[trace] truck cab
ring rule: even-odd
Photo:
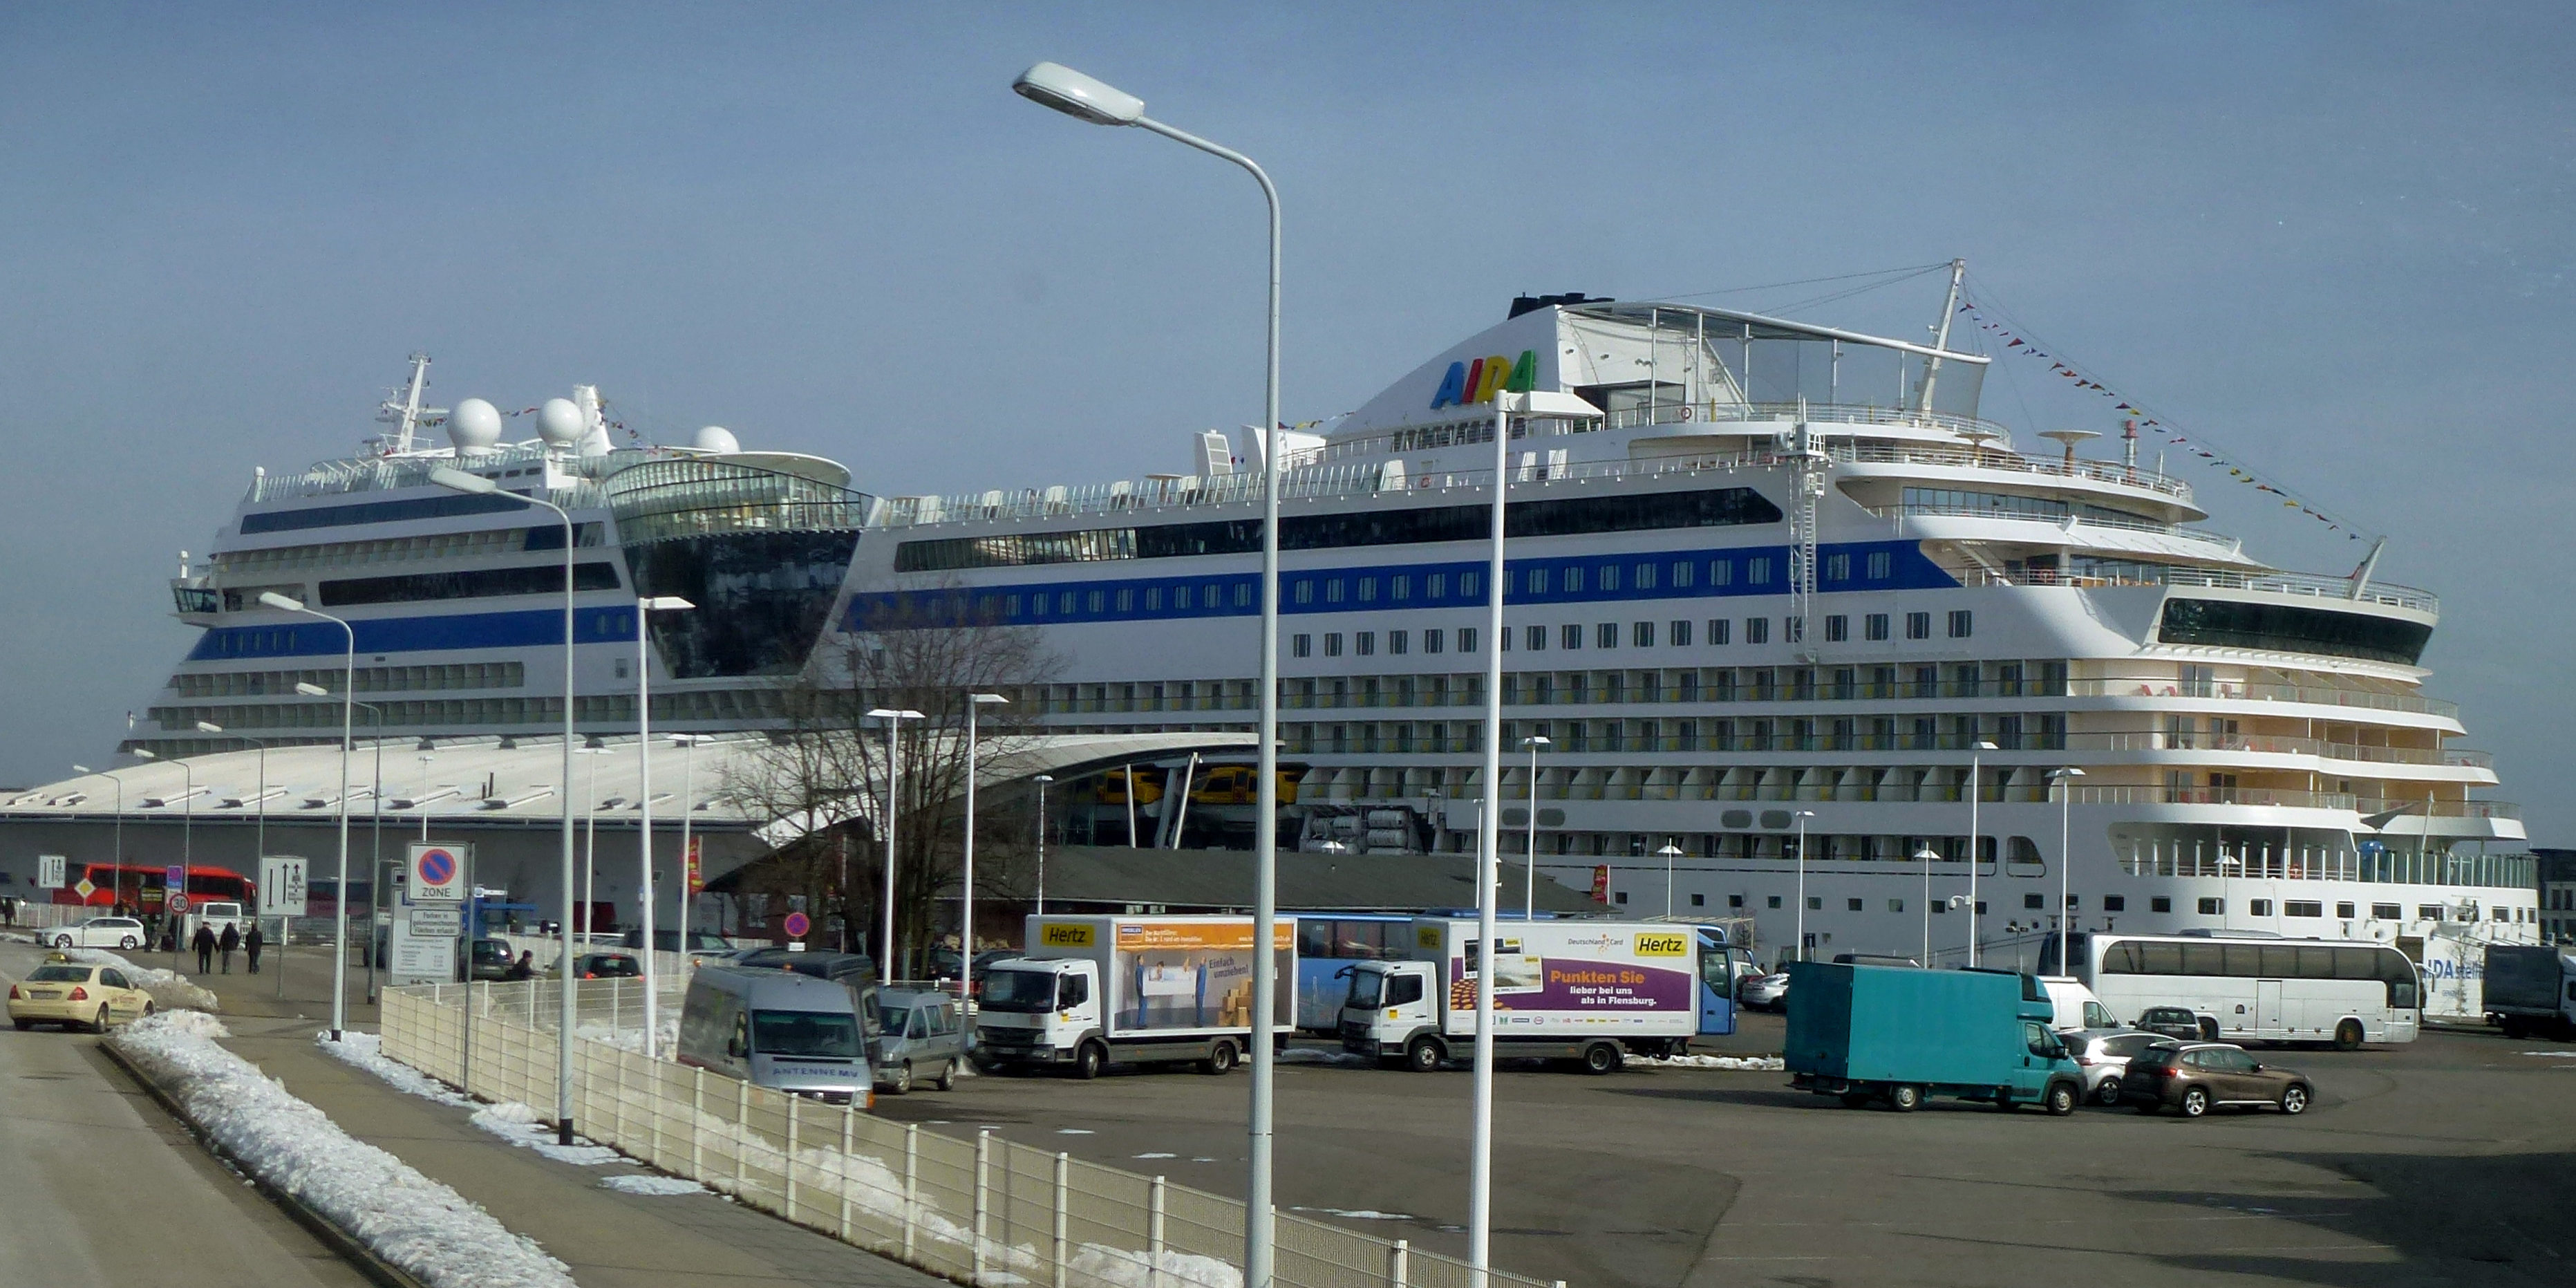
[[[1098,1041],[1102,1033],[1098,966],[1088,959],[1022,958],[997,962],[987,969],[978,1008],[976,1060],[986,1066],[1010,1063],[1072,1064],[1078,1077],[1094,1077],[1106,1063],[1106,1048]]]
[[[1385,1060],[1401,1058],[1407,1067],[1420,1071],[1436,1070],[1446,1057],[1436,973],[1433,963],[1414,961],[1357,962],[1351,969],[1349,989],[1340,1015],[1339,1034],[1346,1050]]]

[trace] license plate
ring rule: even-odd
[[[57,1000],[64,995],[58,990],[29,990],[28,995],[32,1000],[42,1000],[46,1001]]]

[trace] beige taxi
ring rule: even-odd
[[[44,1022],[102,1033],[115,1024],[129,1023],[154,1013],[154,1005],[146,993],[133,985],[125,970],[118,967],[49,959],[9,988],[7,1003],[10,1019],[20,1031]]]

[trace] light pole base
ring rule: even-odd
[[[558,1126],[558,1145],[571,1147],[575,1142],[574,1124],[568,1116]]]

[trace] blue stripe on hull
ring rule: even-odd
[[[562,611],[552,609],[422,617],[358,619],[352,622],[358,653],[379,654],[551,646],[562,646]],[[190,662],[266,658],[345,656],[350,636],[328,623],[305,622],[289,625],[209,628],[186,658]],[[576,608],[574,638],[576,644],[632,642],[635,626],[632,608]]]

